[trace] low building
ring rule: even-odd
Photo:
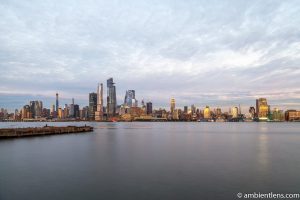
[[[300,121],[300,111],[292,110],[287,110],[285,113],[285,117],[286,121]]]

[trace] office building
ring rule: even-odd
[[[135,98],[135,90],[127,90],[125,96],[124,101],[124,105],[130,107],[137,107],[136,102],[137,104],[137,102]]]
[[[278,109],[279,108],[274,108],[272,112],[272,120],[275,121],[284,121],[285,117],[284,113],[283,111]]]
[[[300,111],[292,110],[287,110],[285,113],[285,117],[286,121],[300,121]]]
[[[173,97],[170,102],[170,109],[171,113],[173,113],[175,109],[175,100]]]
[[[249,110],[250,118],[254,119],[256,116],[255,108],[254,107],[250,107]]]
[[[113,83],[113,78],[111,78],[107,80],[107,115],[108,117],[112,117],[116,115],[117,104],[116,95],[116,89],[114,81]]]
[[[79,113],[80,108],[79,110],[79,105],[75,104],[74,105],[74,118],[76,119],[80,117],[80,111]]]
[[[153,113],[152,106],[152,102],[147,102],[146,105],[146,111],[147,115],[151,115]]]
[[[58,100],[59,96],[58,98],[58,93],[56,93],[56,113],[58,113],[59,105],[59,98]]]
[[[102,84],[98,84],[97,91],[97,108],[95,114],[95,119],[96,121],[100,121],[103,120],[103,84],[101,83]]]
[[[184,113],[187,114],[188,112],[188,106],[184,106]]]
[[[89,93],[89,119],[91,120],[95,120],[95,112],[97,108],[97,94],[95,93]]]
[[[209,106],[206,106],[203,112],[204,118],[205,119],[211,119],[211,112]]]
[[[30,105],[29,103],[30,109],[30,118],[40,118],[42,114],[43,105],[41,101],[30,101]]]
[[[233,118],[238,118],[239,112],[239,111],[238,107],[233,107],[231,110],[232,119]]]
[[[269,106],[268,106],[266,98],[260,98],[256,100],[256,108],[257,116],[259,119],[260,120],[267,120],[268,118],[269,110]]]

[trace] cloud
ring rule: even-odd
[[[296,1],[210,1],[129,1],[49,1],[10,1],[0,1],[0,77],[1,81],[0,95],[27,95],[29,101],[36,94],[52,99],[57,90],[63,97],[79,99],[82,105],[87,105],[88,93],[96,90],[97,81],[105,82],[107,78],[114,77],[117,84],[118,99],[121,103],[126,89],[136,89],[137,98],[152,100],[155,106],[168,106],[171,95],[177,99],[178,105],[191,104],[206,105],[204,104],[225,105],[240,103],[253,104],[255,98],[262,95],[275,102],[280,99],[280,104],[295,105],[299,102],[300,44],[300,4]]]

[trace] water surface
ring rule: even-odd
[[[91,133],[86,133],[48,136],[10,139],[0,140],[0,200],[29,199],[49,200],[66,199],[105,199],[109,200],[118,199],[122,200],[145,199],[235,199],[238,192],[299,193],[300,177],[300,123],[187,123],[183,122],[175,123],[144,123],[140,122],[128,123],[68,123],[47,123],[49,125],[92,125],[96,129]],[[44,126],[46,123],[0,123],[0,127],[25,127]]]

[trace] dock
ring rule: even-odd
[[[37,127],[31,128],[33,127],[25,128],[6,128],[0,129],[0,139],[9,138],[25,137],[32,136],[39,136],[50,135],[65,134],[76,133],[89,132],[93,131],[93,127],[89,126],[69,126],[63,127],[49,126],[46,126],[42,127]]]

